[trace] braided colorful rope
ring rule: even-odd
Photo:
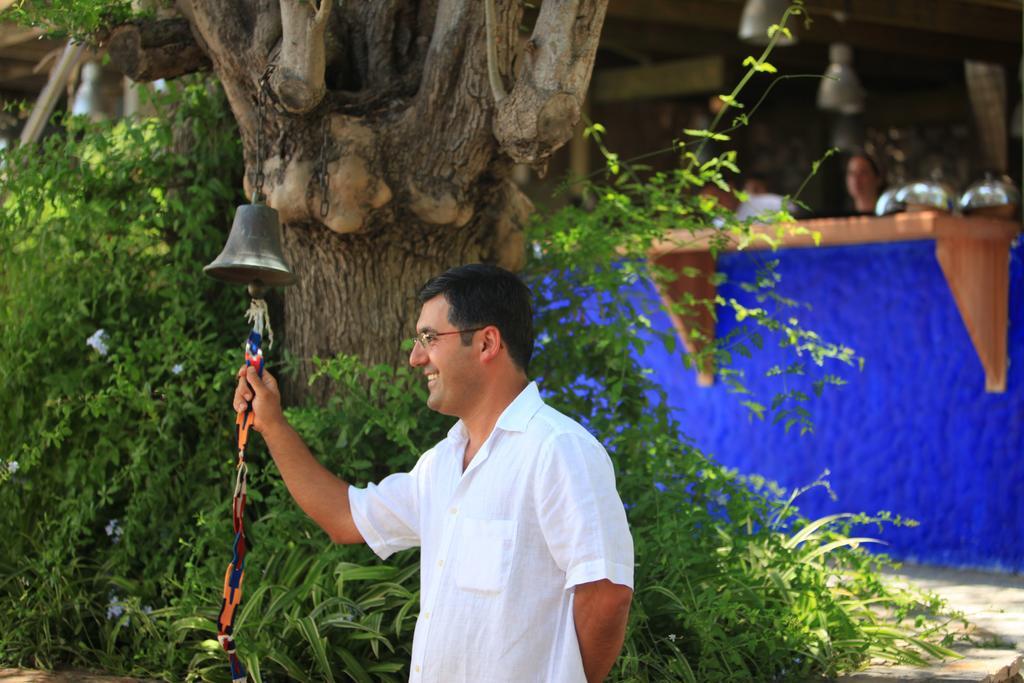
[[[218,640],[228,655],[233,683],[246,683],[247,672],[237,654],[233,637],[234,625],[237,609],[241,602],[245,560],[248,546],[244,523],[244,514],[247,491],[247,465],[245,453],[249,432],[255,418],[251,405],[245,411],[238,414],[236,421],[236,430],[238,450],[238,460],[232,508],[233,527],[235,534],[232,559],[225,572],[223,602],[218,618]],[[254,366],[262,378],[264,359],[261,347],[262,338],[260,333],[253,329],[246,343],[245,363],[247,367]]]

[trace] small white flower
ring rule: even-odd
[[[177,364],[176,364],[172,367],[171,372],[176,375],[180,374],[183,370],[183,364],[179,363]]]
[[[119,603],[119,598],[115,595],[111,595],[106,614],[108,619],[115,619],[120,617],[125,612],[124,606]]]
[[[7,463],[7,468],[9,473],[12,474],[16,473],[20,467],[19,462],[12,460]]]
[[[153,608],[147,605],[142,606],[142,610],[145,614],[149,615],[153,612]]]
[[[120,527],[118,519],[111,519],[105,527],[106,534],[111,537],[114,543],[118,543],[123,533],[123,529]]]
[[[97,330],[86,340],[86,344],[96,350],[100,355],[105,356],[109,350],[107,345],[108,335],[102,328]]]

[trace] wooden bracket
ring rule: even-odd
[[[711,309],[716,296],[716,287],[712,278],[715,273],[715,259],[708,251],[667,253],[654,257],[654,263],[678,274],[674,280],[658,285],[659,294],[677,334],[690,354],[700,353],[715,337],[715,317]],[[698,369],[697,384],[705,387],[714,384],[714,361],[709,357],[703,360]],[[693,277],[685,274],[690,268],[700,272]]]
[[[991,393],[1005,393],[1008,362],[1007,336],[1009,291],[1009,252],[1012,241],[1020,233],[1021,225],[1014,221],[984,216],[961,217],[933,211],[897,214],[893,216],[815,219],[800,222],[800,230],[787,232],[784,225],[753,226],[751,231],[768,239],[749,240],[744,249],[766,249],[774,241],[779,248],[850,245],[934,239],[937,259],[985,373],[985,390]],[[709,250],[712,244],[721,244],[720,231],[708,230],[695,235],[689,232],[667,235],[665,240],[652,246],[651,257],[655,263],[681,274],[659,290],[677,332],[690,353],[698,351],[714,338],[714,315],[698,306],[691,315],[672,312],[688,301],[714,299],[716,289],[710,278],[715,272],[715,262]],[[699,370],[698,385],[708,386],[713,383],[713,367],[706,365]],[[687,277],[682,274],[687,267],[700,270],[701,277]],[[735,250],[735,244],[725,249]]]
[[[1009,253],[1010,241],[976,239],[968,237],[941,237],[936,240],[936,256],[985,372],[985,390],[990,393],[1002,393],[1006,390],[1009,269]]]

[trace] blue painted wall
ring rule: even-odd
[[[1003,394],[985,394],[983,371],[934,255],[933,241],[850,247],[782,250],[774,254],[728,254],[720,257],[718,268],[731,282],[750,281],[760,260],[779,259],[780,293],[810,304],[813,309],[797,313],[804,325],[828,339],[851,346],[866,359],[864,370],[837,371],[850,383],[841,388],[830,388],[808,404],[816,426],[813,434],[786,433],[782,426],[755,420],[721,382],[710,388],[697,388],[694,375],[666,352],[650,351],[643,361],[655,370],[684,429],[702,449],[729,466],[768,477],[789,488],[807,485],[828,468],[836,502],[819,487],[800,498],[800,510],[812,517],[840,511],[876,512],[884,509],[920,521],[917,528],[888,528],[881,537],[891,545],[885,551],[903,560],[1024,572],[1024,324],[1024,249],[1017,247],[1011,253],[1010,327],[1008,391]],[[763,377],[772,365],[791,362],[792,354],[768,347],[752,359],[736,359],[754,393],[771,396],[781,388],[777,380]],[[720,337],[737,324],[730,314],[722,314],[717,333]],[[727,285],[719,293],[743,299],[734,285]],[[660,316],[654,325],[670,330],[667,316]],[[653,291],[646,289],[637,294],[655,301]]]

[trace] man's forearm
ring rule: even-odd
[[[302,510],[322,528],[335,543],[361,543],[363,539],[351,517],[348,494],[349,484],[330,472],[317,461],[294,429],[286,422],[282,422],[272,428],[264,428],[262,435],[290,493]]]
[[[629,588],[605,580],[577,586],[574,601],[574,621],[587,683],[598,683],[606,678],[620,653],[624,640],[632,592]]]

